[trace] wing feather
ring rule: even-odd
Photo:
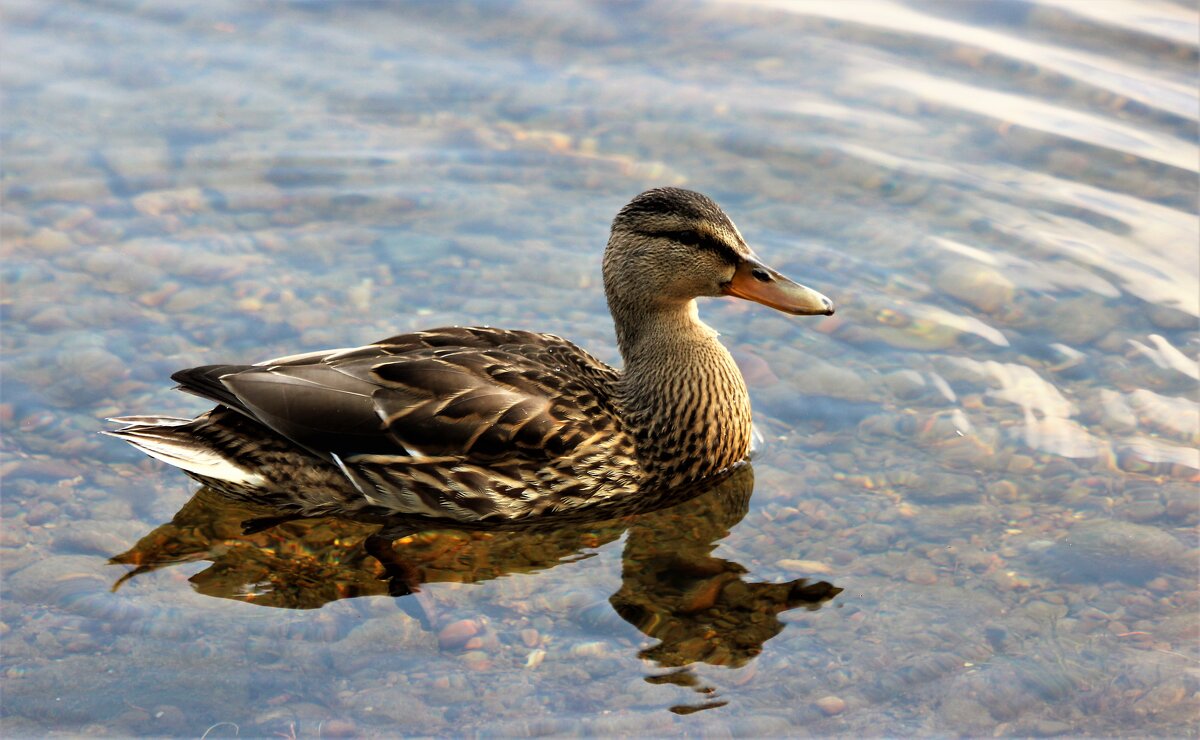
[[[364,456],[451,457],[471,463],[540,462],[571,453],[578,445],[619,429],[618,416],[608,400],[614,398],[618,372],[564,339],[551,335],[476,327],[456,327],[396,336],[363,347],[295,355],[251,366],[211,366],[182,371],[175,376],[184,388],[241,412],[314,453],[344,466]]]

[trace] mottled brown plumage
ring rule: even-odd
[[[637,497],[719,474],[746,457],[751,435],[750,403],[740,372],[712,330],[697,319],[695,297],[734,294],[794,314],[832,314],[832,304],[822,295],[794,283],[762,264],[715,202],[693,191],[662,187],[639,195],[616,216],[604,258],[604,284],[625,366],[618,372],[571,343],[553,335],[485,328],[445,328],[397,336],[363,347],[295,355],[255,365],[214,365],[180,371],[173,376],[181,388],[221,404],[199,418],[125,417],[126,427],[110,432],[229,495],[310,515],[367,510],[467,523],[504,522],[559,516],[597,507],[618,513],[639,508]]]

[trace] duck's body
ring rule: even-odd
[[[690,191],[666,188],[642,193],[618,214],[604,259],[605,286],[625,367],[617,371],[568,341],[552,335],[484,328],[448,328],[397,336],[363,347],[297,355],[250,366],[216,365],[181,371],[173,376],[182,388],[221,404],[196,419],[130,416],[114,434],[229,495],[312,515],[368,509],[466,523],[516,521],[599,507],[617,514],[637,507],[641,492],[681,486],[719,473],[746,458],[751,436],[750,404],[745,385],[729,353],[696,315],[696,295],[736,295],[796,314],[832,314],[828,299],[773,272],[758,261],[729,220],[710,199]]]

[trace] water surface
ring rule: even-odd
[[[369,736],[404,734],[984,735],[1197,735],[1198,602],[1200,265],[1197,216],[1198,14],[1188,2],[762,2],[485,4],[5,3],[2,34],[3,355],[0,645],[4,735]],[[741,361],[768,444],[742,491],[643,518],[542,535],[428,533],[398,543],[424,571],[420,594],[395,597],[359,545],[370,529],[335,521],[301,522],[243,535],[244,511],[197,493],[187,477],[96,433],[113,414],[201,412],[203,403],[170,390],[173,369],[362,343],[419,327],[475,323],[561,333],[612,363],[619,361],[599,282],[599,260],[612,214],[639,190],[670,183],[714,196],[771,265],[834,298],[837,316],[803,320],[724,299],[700,307]]]

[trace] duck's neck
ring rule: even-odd
[[[617,316],[618,343],[625,361],[621,392],[623,412],[636,441],[639,460],[646,471],[657,480],[672,485],[715,473],[745,458],[751,437],[751,414],[748,394],[742,376],[728,351],[719,343],[716,332],[698,319],[694,300],[678,305],[653,308],[626,322]]]

